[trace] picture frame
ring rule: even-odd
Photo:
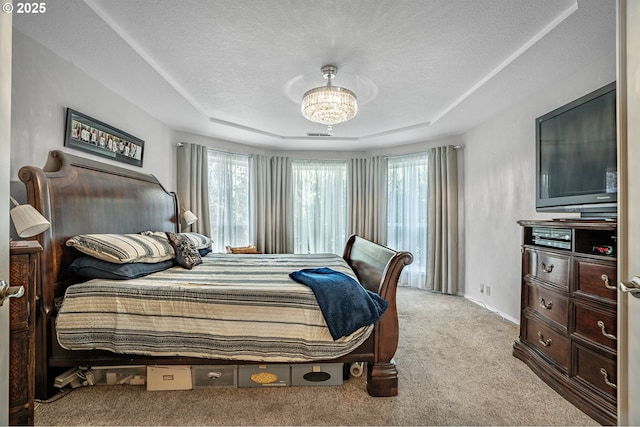
[[[135,166],[142,167],[144,150],[144,141],[128,133],[67,107],[65,138],[64,145],[68,147]]]

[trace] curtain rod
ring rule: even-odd
[[[253,157],[253,154],[248,154],[232,152],[206,146],[203,146],[208,150],[214,151],[222,153],[240,155],[245,155],[249,157]],[[428,151],[420,151],[422,152],[403,154],[405,155],[385,156],[381,157],[387,158],[402,157],[411,155],[424,154]],[[448,145],[453,149],[458,151],[463,149],[463,146],[459,145]],[[176,147],[184,147],[186,143],[182,142],[178,142]],[[327,159],[325,160],[333,161],[350,160],[348,159]],[[313,159],[294,159],[298,161],[301,160],[303,161],[306,160],[313,161]],[[273,157],[272,155],[268,157]]]
[[[204,147],[207,151],[211,151],[219,153],[227,154],[231,155],[244,156],[251,158],[255,155],[253,154],[248,154],[229,151],[224,150],[216,148],[214,148],[201,144],[192,143],[178,142],[177,147],[181,148],[185,147],[186,144],[199,145]]]
[[[429,154],[429,150],[425,150],[427,151],[421,151],[413,153],[401,154],[397,155],[393,155],[381,156],[387,159],[389,159],[405,157],[417,155],[427,155]],[[463,149],[463,146],[459,145],[446,145],[448,146],[432,147],[435,148],[450,147],[455,150],[459,151]]]

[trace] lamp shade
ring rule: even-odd
[[[31,237],[42,233],[50,227],[49,221],[43,216],[31,205],[26,204],[24,205],[19,205],[10,210],[10,215],[17,233],[21,237]]]
[[[197,215],[196,217],[194,213],[189,210],[185,210],[183,214],[183,218],[185,222],[187,225],[191,225],[197,221],[198,220]]]

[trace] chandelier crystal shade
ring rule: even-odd
[[[343,87],[332,86],[331,79],[337,74],[337,67],[330,65],[322,67],[323,76],[328,79],[327,86],[319,87],[309,90],[304,94],[301,107],[301,111],[304,117],[308,120],[330,126],[350,120],[357,114],[358,108],[356,95],[351,91]]]

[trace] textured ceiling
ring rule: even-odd
[[[268,148],[349,150],[391,146],[459,134],[563,77],[604,58],[615,58],[615,0],[238,0],[56,0],[38,20],[15,15],[14,26],[174,129]],[[352,121],[334,126],[333,137],[310,137],[306,134],[325,132],[324,126],[305,120],[300,113],[300,100],[305,90],[326,84],[320,72],[320,66],[331,63],[340,67],[333,84],[351,89],[359,98],[359,113]]]

